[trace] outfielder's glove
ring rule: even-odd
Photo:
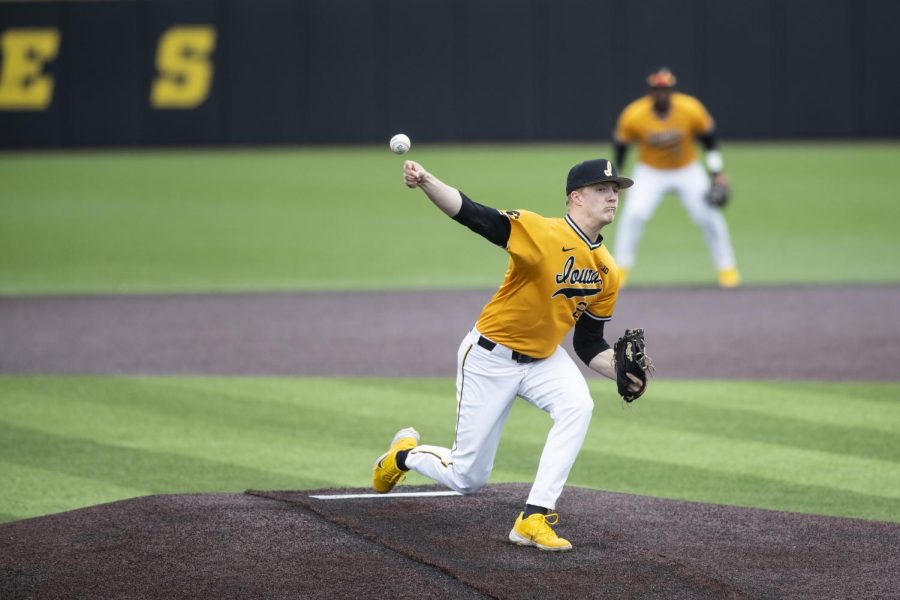
[[[731,194],[730,185],[727,183],[713,179],[709,188],[704,197],[706,202],[711,206],[719,208],[723,207],[728,203]]]
[[[641,396],[646,389],[648,376],[653,369],[652,361],[645,351],[644,329],[627,329],[624,334],[614,345],[614,362],[618,392],[626,402],[631,402]],[[628,374],[632,374],[642,382],[641,390],[634,392],[629,389],[635,384]]]

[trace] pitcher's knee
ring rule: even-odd
[[[576,415],[576,418],[587,420],[590,421],[594,407],[593,400],[589,398],[584,401],[579,403],[574,407],[574,411]]]
[[[470,474],[460,474],[455,479],[455,490],[462,494],[474,494],[484,487],[487,481],[487,475],[477,476]]]
[[[574,399],[564,407],[560,407],[556,412],[556,419],[564,419],[570,421],[590,421],[594,406],[593,400],[588,396]]]

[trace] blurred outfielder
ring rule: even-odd
[[[412,427],[400,430],[373,468],[373,487],[377,492],[388,493],[411,469],[463,494],[474,493],[484,486],[492,470],[503,428],[517,395],[550,414],[553,421],[524,511],[518,516],[508,538],[513,543],[561,552],[573,547],[550,528],[559,518],[553,510],[584,440],[594,405],[586,381],[568,353],[558,345],[574,326],[574,348],[579,357],[593,369],[617,382],[619,393],[629,403],[644,393],[650,362],[644,351],[643,330],[628,330],[612,349],[604,338],[604,323],[611,318],[619,290],[619,271],[599,232],[615,219],[619,190],[634,182],[618,175],[611,161],[599,158],[578,164],[570,170],[566,186],[566,218],[547,218],[525,210],[502,211],[479,204],[442,182],[413,160],[404,163],[404,181],[409,188],[420,188],[433,203],[447,215],[509,252],[509,261],[505,279],[459,347],[457,358],[457,424],[453,448],[419,444],[419,434]]]
[[[691,218],[702,230],[718,274],[718,282],[721,287],[738,287],[740,280],[727,224],[721,211],[729,197],[729,182],[723,170],[723,159],[716,147],[714,120],[700,101],[692,96],[675,91],[676,78],[668,69],[663,68],[647,76],[648,94],[627,105],[619,117],[613,136],[616,164],[623,165],[628,144],[637,143],[639,154],[632,174],[637,185],[626,199],[617,227],[614,254],[622,272],[623,286],[636,261],[636,253],[646,222],[651,218],[666,192],[675,191]],[[706,149],[706,172],[697,159],[695,139],[700,141]]]

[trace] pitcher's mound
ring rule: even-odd
[[[568,487],[557,508],[562,518],[556,530],[574,544],[574,551],[557,554],[511,545],[505,538],[529,490],[525,484],[491,485],[472,497],[433,495],[439,488],[398,488],[398,492],[429,492],[423,496],[317,497],[367,494],[369,490],[329,490],[294,492],[153,496],[0,525],[0,598],[122,597],[127,598],[212,597],[216,598],[469,597],[537,598],[560,597],[716,598],[737,597],[845,598],[854,597],[896,597],[900,584],[899,524],[682,502]]]

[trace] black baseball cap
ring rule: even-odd
[[[612,162],[605,158],[586,160],[572,167],[568,174],[566,186],[566,195],[570,194],[573,190],[593,184],[610,181],[617,183],[621,190],[632,186],[634,182],[628,178],[619,176],[615,167]]]

